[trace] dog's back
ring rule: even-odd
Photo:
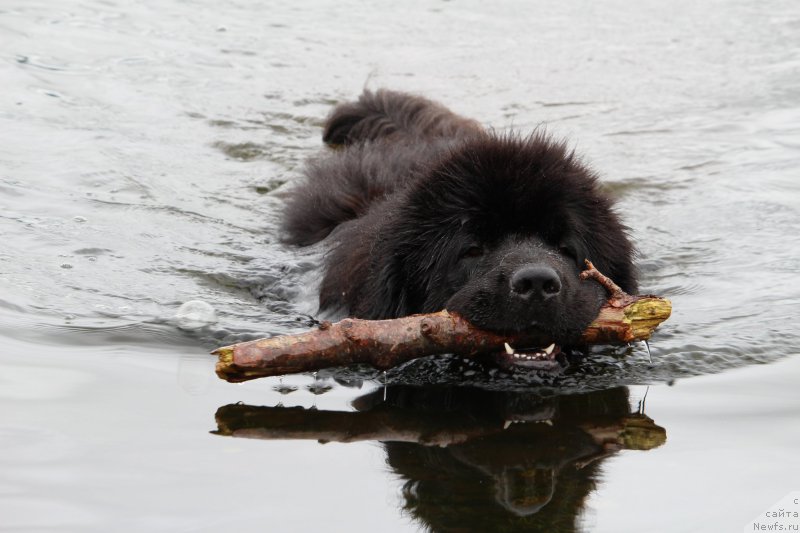
[[[357,101],[344,103],[336,106],[326,121],[322,141],[331,146],[349,146],[370,141],[385,140],[400,142],[408,141],[425,142],[438,138],[457,139],[484,131],[476,121],[459,116],[442,105],[423,97],[400,92],[382,89],[374,92],[365,90]]]
[[[457,115],[441,105],[422,97],[394,91],[380,90],[375,92],[365,91],[357,101],[340,104],[333,109],[324,126],[323,141],[334,149],[310,161],[306,167],[304,181],[293,190],[285,212],[283,228],[285,242],[298,245],[311,245],[325,238],[340,224],[361,216],[376,202],[380,201],[413,178],[420,167],[428,164],[449,147],[470,137],[482,134],[484,130],[477,122]]]

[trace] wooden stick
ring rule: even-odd
[[[318,329],[302,334],[281,336],[236,344],[220,348],[212,352],[219,357],[215,373],[229,382],[240,382],[262,377],[314,371],[326,368],[361,363],[380,369],[395,367],[409,360],[429,355],[451,353],[469,357],[503,350],[505,343],[515,346],[543,346],[552,341],[539,333],[523,332],[510,335],[503,335],[479,329],[457,314],[445,310],[437,313],[414,315],[395,319],[374,321],[348,318],[336,323],[323,322]],[[595,279],[609,291],[610,297],[601,309],[597,318],[585,329],[581,341],[587,344],[615,344],[648,339],[655,327],[670,316],[672,306],[668,300],[652,296],[629,296],[587,261],[587,270],[581,273],[582,279]]]

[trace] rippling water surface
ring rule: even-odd
[[[0,8],[0,232],[0,469],[0,515],[11,530],[265,530],[484,530],[718,531],[739,528],[797,486],[800,402],[797,390],[800,298],[800,9],[792,2],[631,3],[405,2],[372,8],[356,2],[137,2],[8,0]],[[307,157],[321,149],[320,124],[334,103],[355,97],[365,87],[417,91],[498,129],[530,130],[542,126],[571,143],[602,174],[638,244],[643,291],[671,298],[675,313],[652,340],[652,362],[643,347],[600,351],[585,367],[555,379],[521,373],[506,375],[452,358],[428,358],[386,375],[357,368],[232,385],[216,380],[208,350],[216,345],[306,329],[315,316],[320,249],[292,250],[280,245],[277,229],[282,202]],[[214,306],[216,322],[188,324],[177,311],[192,299]]]

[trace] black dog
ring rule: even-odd
[[[398,92],[364,92],[358,101],[337,106],[326,122],[323,140],[335,148],[308,164],[304,182],[293,190],[285,215],[286,241],[304,246],[326,239],[329,245],[320,297],[321,310],[337,310],[356,317],[380,319],[445,309],[458,312],[480,327],[502,332],[537,329],[561,346],[575,343],[607,297],[597,283],[578,279],[586,258],[628,292],[637,292],[632,246],[610,200],[599,188],[595,174],[564,145],[539,132],[527,137],[491,132],[427,99]]]

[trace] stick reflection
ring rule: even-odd
[[[507,530],[512,531],[566,531],[575,530],[586,497],[595,487],[597,468],[604,458],[621,450],[649,450],[666,441],[666,431],[643,414],[631,412],[626,388],[544,398],[536,393],[500,392],[466,388],[390,386],[354,400],[355,412],[327,411],[297,407],[260,407],[237,404],[223,406],[217,410],[217,434],[255,439],[311,439],[323,442],[351,442],[374,440],[383,442],[391,468],[406,480],[404,491],[407,511],[433,531]]]

